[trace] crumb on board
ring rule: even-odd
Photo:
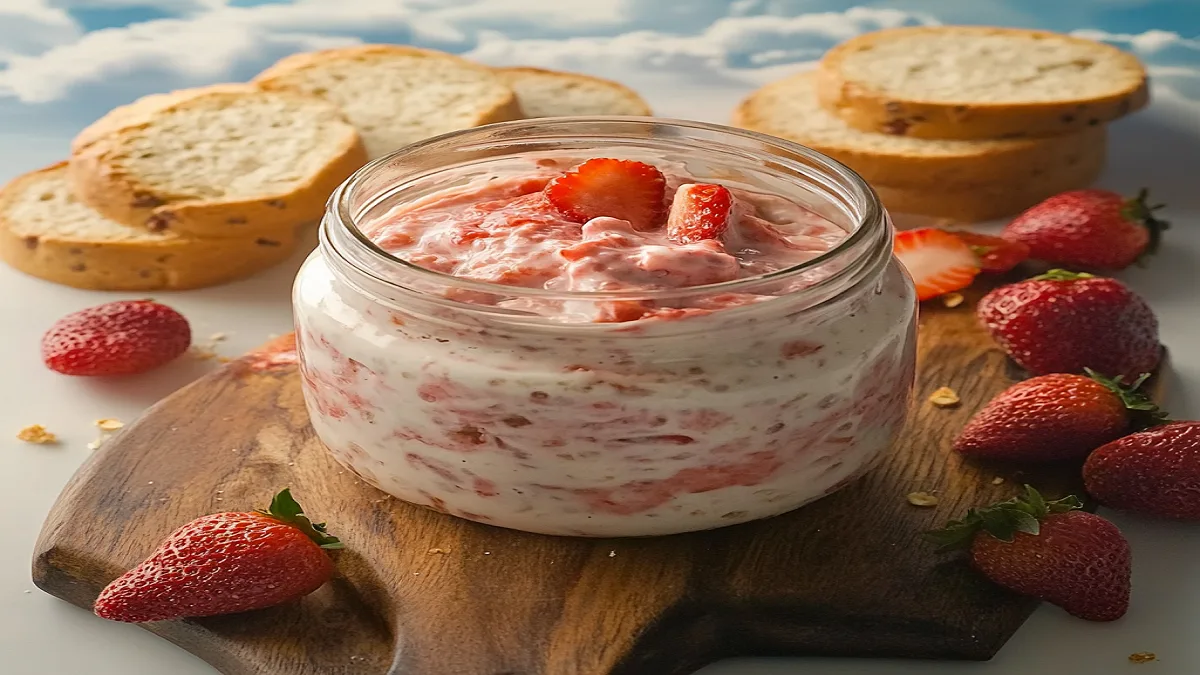
[[[939,498],[932,493],[921,491],[910,492],[906,497],[907,501],[912,505],[920,507],[931,507],[936,506],[939,502]]]
[[[96,426],[103,431],[115,431],[120,429],[124,426],[124,422],[115,418],[103,418],[95,421],[95,426]]]
[[[218,355],[209,345],[192,345],[189,349],[188,354],[193,358],[199,360],[210,360],[216,358]]]
[[[964,296],[959,293],[953,292],[944,295],[942,298],[942,304],[948,308],[953,308],[961,305],[964,301]]]
[[[616,557],[616,551],[614,550],[609,552],[608,557],[613,558],[611,557]]]
[[[212,334],[209,338],[209,342],[212,343],[222,342],[228,338],[227,334],[223,332],[219,332]]]
[[[448,549],[439,548],[435,547],[428,550],[428,554],[433,555],[443,555],[448,554]]]
[[[1135,652],[1137,653],[1130,654],[1128,658],[1131,663],[1139,663],[1137,664],[1150,662],[1158,660],[1156,654],[1151,652]]]
[[[943,386],[934,391],[930,396],[928,400],[935,406],[943,408],[955,407],[959,405],[961,401],[958,395],[953,389]]]
[[[994,477],[991,482],[992,485],[1000,485],[1004,483],[1005,481],[1006,480],[1002,477]]]
[[[17,434],[17,438],[22,441],[33,444],[53,444],[57,443],[57,436],[53,433],[49,431],[43,426],[39,424],[34,424],[22,428]]]

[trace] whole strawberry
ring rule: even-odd
[[[1118,439],[1099,448],[1088,457],[1082,470],[1086,489],[1099,502],[1110,507],[1158,517],[1200,522],[1200,422],[1185,421],[1165,424]]]
[[[1091,621],[1113,621],[1127,613],[1130,595],[1131,553],[1128,543],[1116,526],[1100,516],[1078,510],[1082,504],[1073,496],[1047,503],[1033,487],[1026,486],[1025,495],[989,507],[969,510],[963,520],[950,522],[944,529],[928,533],[928,537],[944,549],[967,548],[972,566],[991,581],[1019,594],[1031,596],[1061,607],[1072,615]]]
[[[1046,462],[1084,458],[1094,449],[1127,433],[1132,428],[1143,428],[1159,422],[1165,416],[1138,390],[1148,376],[1143,376],[1126,388],[1119,382],[1088,370],[1088,376],[1058,373],[1039,376],[1014,384],[995,397],[970,420],[955,441],[953,449],[965,455],[988,459],[1029,462]]]
[[[1144,373],[1154,372],[1161,358],[1157,318],[1145,301],[1122,283],[1114,279],[1052,269],[1046,274],[995,289],[982,298],[977,305],[977,316],[996,341],[1016,363],[1035,375],[1058,372],[1082,373],[1086,367],[1130,382]]]
[[[41,344],[42,357],[46,366],[59,373],[77,376],[110,376],[140,374],[166,364],[186,352],[191,344],[191,331],[187,319],[170,307],[146,300],[112,302],[72,313],[59,320],[44,334]]]
[[[274,498],[268,511],[219,513],[201,517],[176,530],[148,559],[107,586],[94,603],[94,612],[102,618],[126,622],[144,622],[235,613],[277,605],[308,595],[331,579],[335,567],[323,549],[343,548],[337,538],[326,534],[324,524],[312,524],[286,488]]]
[[[1084,189],[1056,195],[1028,209],[1009,224],[1002,233],[1003,238],[1027,244],[1032,257],[1057,265],[1087,269],[1116,270],[1124,269],[1157,248],[1163,230],[1167,229],[1167,223],[1154,217],[1154,211],[1162,207],[1147,205],[1147,191],[1142,190],[1136,198],[1127,199],[1111,191],[1096,189]]]

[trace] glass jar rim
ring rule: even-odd
[[[887,223],[883,206],[873,189],[855,171],[838,161],[806,146],[781,138],[731,126],[673,118],[618,116],[573,116],[516,120],[457,130],[412,143],[367,163],[341,184],[330,197],[328,211],[343,231],[351,236],[351,244],[377,264],[396,266],[417,278],[464,290],[543,300],[661,300],[696,294],[733,293],[765,283],[783,281],[823,266],[887,232]],[[459,145],[474,138],[487,139],[503,133],[509,138],[519,137],[522,131],[564,131],[557,137],[594,139],[598,142],[620,138],[635,138],[632,130],[657,129],[704,132],[761,144],[770,150],[745,151],[807,177],[813,168],[844,189],[852,206],[856,206],[853,227],[842,240],[820,255],[797,264],[756,275],[726,281],[675,288],[604,291],[563,291],[510,285],[466,278],[432,270],[395,256],[376,244],[359,226],[350,202],[364,182],[391,163],[408,156],[460,149]],[[817,290],[844,276],[848,269],[820,279],[804,290]],[[582,136],[579,127],[613,125],[609,134]],[[394,279],[385,278],[361,265],[353,265],[383,284],[403,286]],[[328,230],[332,225],[327,217],[322,227],[322,242],[331,240]],[[414,176],[396,182],[395,191],[423,176]]]

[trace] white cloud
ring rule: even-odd
[[[52,46],[67,43],[79,38],[83,32],[64,10],[51,7],[41,0],[3,0],[0,4],[0,65],[18,55],[39,53]]]
[[[181,13],[206,9],[216,9],[227,5],[226,0],[53,0],[53,6],[63,8],[112,9],[152,7],[159,10],[170,13]]]
[[[1200,52],[1200,39],[1190,39],[1182,37],[1179,33],[1155,29],[1136,34],[1112,33],[1091,29],[1074,30],[1073,35],[1080,37],[1112,43],[1147,56],[1157,55],[1169,49],[1174,48],[1196,52]]]
[[[140,71],[170,71],[177,81],[211,81],[224,77],[239,60],[256,55],[268,60],[297,51],[323,48],[357,42],[352,38],[300,33],[277,34],[256,30],[251,26],[225,26],[217,40],[215,34],[196,29],[195,23],[178,20],[165,20],[117,29],[109,29],[92,32],[75,42],[53,48],[35,57],[18,56],[10,59],[8,71],[0,72],[0,93],[10,93],[26,103],[37,103],[55,100],[65,95],[72,86],[81,82],[98,81]]]

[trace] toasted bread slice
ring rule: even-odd
[[[374,159],[414,142],[446,132],[521,118],[522,114],[515,93],[489,68],[443,52],[393,45],[366,45],[296,54],[286,57],[258,75],[253,81],[263,89],[294,91],[321,96],[341,107],[363,137],[369,156]]]
[[[821,108],[816,99],[814,72],[804,72],[758,89],[738,107],[734,116],[735,125],[797,142],[843,162],[871,183],[921,190],[966,188],[995,182],[1009,184],[1024,176],[1050,175],[1080,163],[1089,149],[1105,140],[1105,128],[1100,126],[1061,136],[1033,139],[967,141],[963,140],[926,140],[866,132],[851,128],[839,118]]]
[[[18,177],[0,190],[0,258],[19,271],[48,281],[84,289],[114,291],[141,291],[200,288],[246,277],[286,259],[295,248],[294,229],[286,228],[247,239],[225,238],[200,239],[167,232],[156,233],[115,223],[78,201],[69,189],[65,161]]]
[[[1006,182],[995,182],[972,187],[905,189],[875,184],[874,188],[886,208],[894,214],[910,214],[948,219],[965,223],[986,221],[1013,216],[1053,195],[1090,186],[1103,171],[1106,153],[1106,142],[1099,142],[1086,149],[1076,164],[1051,173],[1035,176],[1022,176],[1015,180]]]
[[[497,74],[515,91],[524,116],[530,118],[568,116],[650,116],[652,112],[649,106],[637,92],[617,82],[586,75],[528,67],[496,68]]]
[[[861,35],[830,49],[818,66],[818,92],[821,103],[855,129],[920,138],[953,139],[1013,138],[1062,134],[1109,122],[1145,106],[1149,100],[1147,71],[1135,56],[1105,43],[1044,31],[976,26],[897,27]]]
[[[268,92],[249,85],[220,85],[149,96],[114,110],[81,132],[73,142],[68,174],[76,197],[106,217],[125,225],[192,236],[248,238],[320,219],[331,191],[367,160],[359,135],[337,107],[320,98],[289,92]]]

